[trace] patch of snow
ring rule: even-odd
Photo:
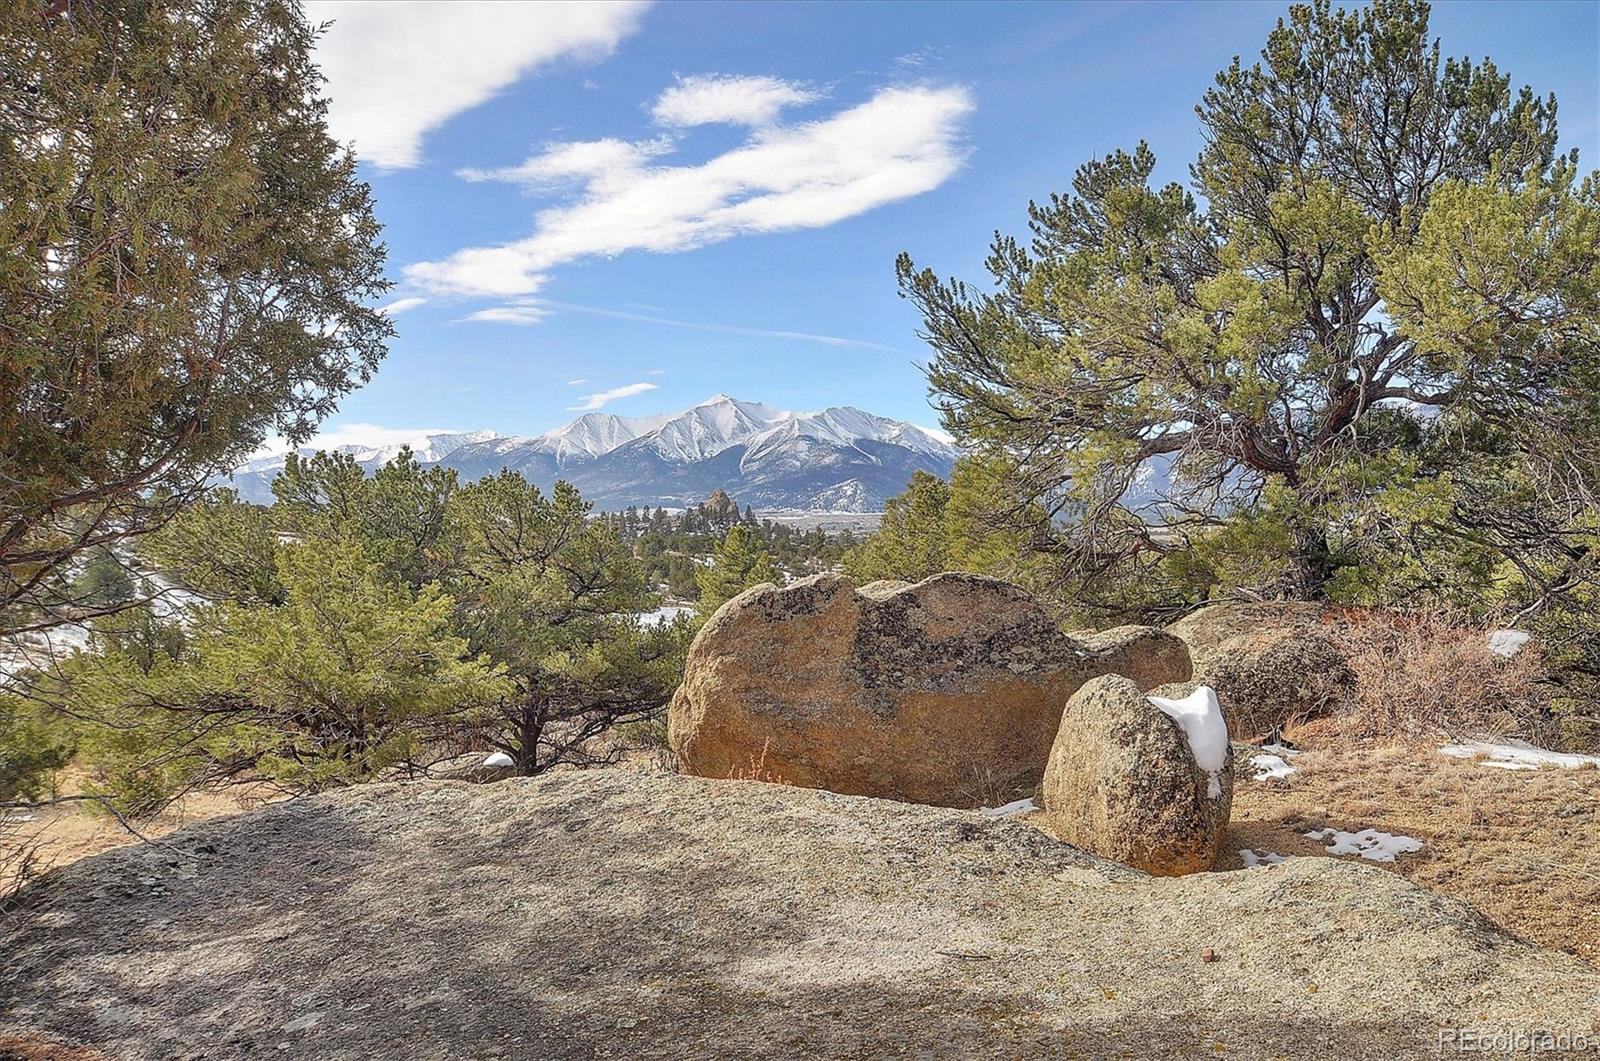
[[[991,818],[1003,818],[1015,816],[1039,810],[1032,797],[1027,797],[1001,806],[992,808],[988,807],[979,808],[979,812]]]
[[[1153,696],[1147,697],[1148,701],[1177,722],[1184,730],[1197,765],[1209,774],[1208,797],[1215,799],[1222,795],[1220,776],[1225,765],[1229,746],[1227,728],[1214,690],[1203,684],[1187,697],[1176,700]]]
[[[1546,766],[1575,769],[1591,766],[1600,767],[1600,756],[1557,752],[1540,748],[1525,742],[1512,740],[1502,743],[1473,742],[1447,745],[1439,749],[1440,754],[1456,758],[1471,759],[1482,757],[1481,766],[1507,770],[1534,770]]]
[[[502,751],[497,751],[486,757],[481,764],[483,767],[504,768],[514,767],[515,763],[511,756]]]
[[[1246,868],[1255,868],[1261,866],[1281,864],[1287,860],[1287,856],[1268,850],[1241,849],[1239,854],[1243,863]]]
[[[1424,843],[1408,836],[1388,834],[1369,828],[1357,833],[1353,833],[1326,828],[1321,830],[1311,830],[1304,834],[1307,839],[1329,841],[1327,852],[1334,855],[1356,854],[1365,859],[1383,862],[1394,862],[1397,855],[1414,853],[1422,849]]]
[[[637,613],[636,618],[640,625],[647,627],[670,623],[682,616],[691,615],[695,609],[687,606],[667,605],[653,611],[644,613]]]
[[[1489,633],[1487,639],[1489,651],[1494,655],[1507,658],[1516,656],[1532,639],[1532,634],[1526,631],[1515,629],[1498,629]]]
[[[1272,743],[1259,746],[1261,751],[1288,759],[1304,754],[1299,750],[1280,743]]]
[[[1273,779],[1284,779],[1296,772],[1296,768],[1288,763],[1286,759],[1277,755],[1267,754],[1260,754],[1252,758],[1250,765],[1255,769],[1254,779],[1258,781]]]

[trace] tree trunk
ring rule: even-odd
[[[1312,601],[1326,600],[1327,586],[1336,570],[1325,529],[1321,526],[1299,523],[1292,530],[1292,548],[1286,590],[1290,599]]]

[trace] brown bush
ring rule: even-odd
[[[1463,738],[1484,739],[1519,737],[1548,747],[1558,736],[1551,712],[1552,688],[1543,656],[1532,642],[1510,658],[1489,651],[1488,628],[1442,611],[1426,611],[1402,615],[1370,613],[1331,632],[1355,681],[1340,690],[1334,720],[1338,733],[1350,740],[1428,741]]]

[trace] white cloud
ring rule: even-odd
[[[807,104],[822,98],[821,94],[800,83],[762,76],[746,77],[708,75],[682,78],[657,99],[651,110],[654,121],[663,126],[686,127],[717,123],[754,126],[764,126],[773,122],[784,107]]]
[[[316,46],[316,59],[328,80],[331,130],[337,139],[354,142],[359,157],[385,170],[419,165],[422,137],[454,116],[481,103],[535,69],[566,57],[603,58],[636,29],[648,3],[640,0],[514,4],[428,0],[377,3],[358,0],[309,0],[305,7],[311,23],[334,23]]]
[[[547,299],[519,298],[507,303],[477,311],[468,315],[464,320],[514,324],[539,324],[553,312],[563,311],[635,322],[715,333],[812,342],[830,346],[867,348],[892,351],[897,348],[873,342],[815,333],[683,320],[603,308],[579,305]]]
[[[610,389],[585,396],[583,404],[569,407],[569,411],[591,411],[601,408],[613,401],[657,389],[657,384],[646,382],[639,382]]]
[[[961,87],[883,88],[867,101],[820,120],[754,130],[742,145],[701,164],[674,166],[656,161],[665,150],[660,139],[634,144],[608,140],[552,145],[515,168],[472,172],[473,179],[503,179],[542,189],[559,180],[580,187],[573,203],[540,210],[531,236],[501,246],[464,248],[443,261],[418,262],[406,268],[407,279],[429,291],[466,296],[517,296],[538,292],[551,268],[580,259],[639,251],[662,253],[684,251],[743,235],[822,227],[940,186],[962,166],[966,155],[960,141],[962,123],[974,106],[969,93]]]
[[[566,386],[581,386],[587,384],[589,380],[580,378],[566,381]]]
[[[522,184],[535,188],[546,187],[554,188],[577,181],[603,183],[609,174],[634,170],[654,156],[671,153],[674,143],[664,138],[637,143],[608,138],[597,141],[549,144],[544,153],[530,158],[518,166],[493,169],[463,168],[456,174],[470,182],[499,181]]]
[[[427,300],[421,297],[403,297],[378,308],[377,312],[392,317],[425,304]]]

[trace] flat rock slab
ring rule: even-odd
[[[0,1031],[30,1031],[95,1046],[119,1058],[967,1057],[1082,1056],[1394,1057],[1433,1054],[1441,1027],[1600,1030],[1600,969],[1510,938],[1467,909],[1383,871],[1323,858],[1263,869],[1159,880],[1092,858],[1018,821],[756,782],[711,780],[611,769],[478,786],[457,782],[372,785],[195,826],[169,837],[170,847],[120,848],[47,875],[0,927]]]

